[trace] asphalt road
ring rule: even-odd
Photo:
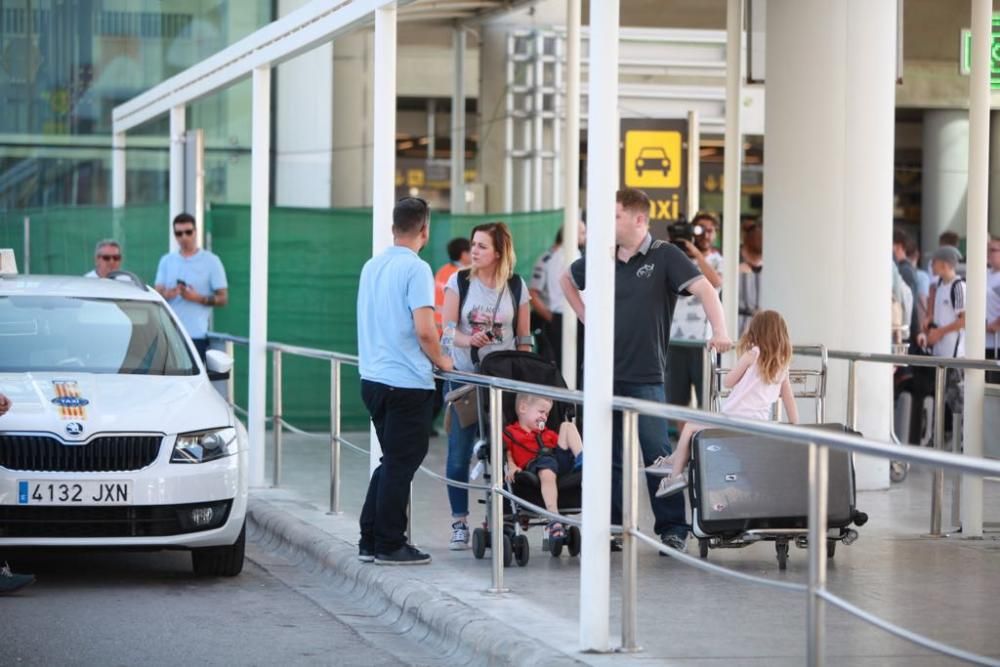
[[[7,554],[16,570],[35,573],[38,582],[16,594],[0,597],[0,665],[278,665],[363,665],[370,667],[412,664],[395,656],[407,656],[407,639],[396,636],[384,643],[379,636],[351,627],[358,616],[356,607],[336,595],[330,590],[318,600],[286,577],[276,576],[257,563],[268,562],[268,554],[247,562],[243,573],[236,578],[200,579],[191,574],[190,557],[186,552],[30,552]],[[311,588],[322,590],[323,581],[310,583]]]

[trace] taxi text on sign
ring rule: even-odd
[[[651,200],[650,221],[654,236],[665,239],[665,225],[682,217],[685,209],[687,178],[686,162],[688,125],[686,119],[624,119],[621,124],[622,147],[620,176],[623,186],[643,190]]]

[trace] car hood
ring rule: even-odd
[[[193,376],[154,376],[74,373],[0,373],[0,390],[13,402],[10,411],[0,419],[0,430],[10,432],[50,432],[67,441],[81,441],[101,432],[158,432],[173,434],[230,425],[232,420],[228,406],[203,375]]]

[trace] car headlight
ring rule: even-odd
[[[171,463],[202,463],[211,461],[235,454],[238,449],[236,429],[231,427],[212,430],[182,434],[178,435],[171,457]]]
[[[644,166],[645,161],[644,159],[640,159],[637,161],[637,165],[641,167],[642,166]]]

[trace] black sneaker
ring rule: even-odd
[[[682,553],[686,553],[687,549],[687,535],[669,534],[664,534],[660,536],[663,544]],[[660,552],[660,556],[667,557],[667,554]]]
[[[375,565],[414,565],[429,564],[431,561],[431,556],[408,544],[404,544],[402,547],[388,554],[376,554],[374,558]]]
[[[14,592],[34,582],[35,580],[34,575],[24,574],[17,574],[12,572],[8,565],[4,564],[0,569],[0,595]]]
[[[359,543],[358,548],[358,560],[362,562],[369,563],[375,561],[375,556],[374,549]]]
[[[621,537],[615,536],[610,539],[610,552],[623,552],[623,541]]]

